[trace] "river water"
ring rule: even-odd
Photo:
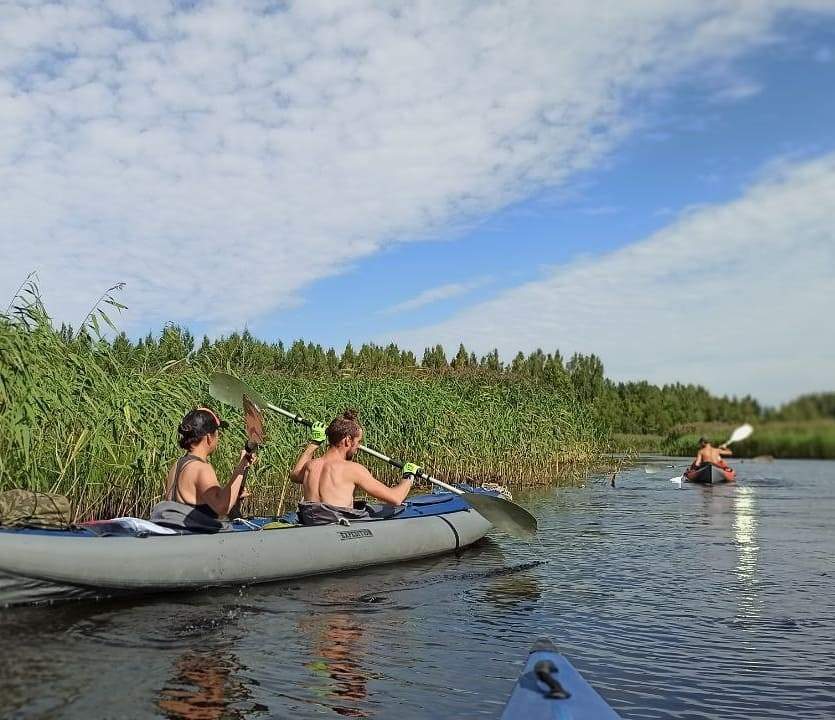
[[[229,590],[0,610],[0,717],[25,718],[361,718],[497,718],[523,664],[531,642],[548,635],[624,718],[834,718],[835,702],[835,462],[738,463],[739,484],[713,487],[677,486],[666,479],[680,471],[664,461],[623,471],[612,489],[608,477],[591,476],[581,484],[517,496],[540,520],[540,541],[529,545],[498,534],[462,554],[333,577]]]

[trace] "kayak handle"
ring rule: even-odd
[[[566,699],[572,696],[554,676],[558,671],[556,665],[550,660],[545,659],[537,662],[534,666],[534,673],[539,681],[546,685],[550,689],[544,697],[556,699]]]

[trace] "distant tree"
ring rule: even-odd
[[[438,369],[448,367],[448,363],[445,352],[442,345],[438,344],[432,348],[426,348],[423,355],[422,366],[427,368]]]
[[[342,369],[352,369],[356,364],[356,355],[350,340],[346,345],[346,346],[341,356],[339,366]]]
[[[579,400],[584,403],[591,404],[602,393],[604,386],[604,370],[602,361],[595,355],[583,355],[575,352],[566,367],[572,384]]]
[[[455,356],[450,363],[453,368],[460,369],[469,367],[470,363],[470,356],[462,342]]]
[[[479,366],[489,371],[498,372],[502,370],[502,365],[497,348],[492,350],[480,359]]]

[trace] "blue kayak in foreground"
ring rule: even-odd
[[[560,654],[549,639],[541,639],[533,647],[523,672],[516,684],[501,717],[502,720],[620,720],[620,717],[584,679],[565,657]]]

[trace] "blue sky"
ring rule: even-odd
[[[279,13],[254,3],[195,3],[180,11],[152,1],[140,11],[105,2],[13,3],[0,31],[0,108],[9,119],[0,131],[0,171],[7,208],[0,215],[0,291],[8,295],[33,268],[56,319],[76,321],[99,291],[126,280],[124,327],[137,336],[170,320],[213,335],[246,325],[263,339],[305,339],[329,345],[393,340],[417,350],[438,340],[454,350],[460,340],[480,353],[497,346],[505,357],[539,348],[598,353],[612,377],[701,382],[718,393],[753,394],[770,403],[834,385],[835,341],[819,326],[835,309],[835,6],[814,0],[765,3],[604,3],[588,8],[532,2],[408,4],[397,14],[366,3],[291,3]]]
[[[784,158],[803,160],[835,151],[835,20],[824,25],[799,18],[781,28],[782,42],[747,54],[736,66],[750,83],[752,95],[723,99],[715,86],[690,79],[667,89],[660,98],[635,98],[643,125],[598,167],[574,178],[570,188],[543,192],[485,217],[473,219],[473,227],[443,235],[438,240],[400,244],[360,262],[342,274],[312,284],[304,305],[252,325],[261,335],[288,338],[310,338],[339,347],[349,340],[397,337],[399,330],[434,323],[454,315],[456,311],[547,273],[548,266],[564,263],[579,255],[605,253],[640,240],[667,225],[676,214],[694,205],[723,203],[739,197],[771,161]],[[481,280],[485,283],[459,296],[393,315],[380,312],[417,295],[423,288]],[[332,322],[331,310],[349,298],[355,316]]]

